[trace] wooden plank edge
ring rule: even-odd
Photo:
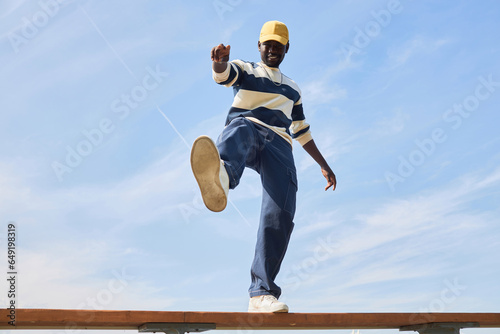
[[[296,313],[280,314],[236,312],[143,311],[122,311],[35,309],[16,309],[18,326],[9,326],[7,321],[0,323],[0,329],[115,329],[119,330],[128,329],[135,330],[144,323],[160,322],[165,323],[213,323],[217,325],[217,329],[251,329],[256,330],[305,329],[396,329],[407,325],[426,324],[440,322],[480,322],[480,327],[487,328],[500,327],[500,313]],[[0,314],[3,320],[8,314],[8,310],[2,309]],[[91,315],[93,321],[88,320]]]

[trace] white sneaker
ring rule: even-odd
[[[203,200],[207,208],[212,211],[217,212],[223,211],[227,204],[227,198],[229,187],[229,178],[216,146],[212,139],[207,136],[200,136],[194,141],[191,152],[191,168],[200,188]]]
[[[277,300],[274,296],[270,295],[263,295],[250,298],[248,312],[262,312],[283,313],[287,313],[289,310],[288,306],[284,303]]]

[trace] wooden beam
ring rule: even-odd
[[[106,329],[110,330],[135,329],[146,323],[206,323],[215,324],[217,329],[321,329],[397,329],[403,326],[434,323],[477,323],[479,327],[500,327],[500,313],[277,313],[215,312],[150,311],[75,310],[59,309],[19,309],[15,311],[16,326],[8,325],[10,310],[3,308],[0,312],[0,329]]]

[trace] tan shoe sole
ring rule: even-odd
[[[217,147],[210,137],[206,136],[199,136],[193,144],[191,152],[191,166],[194,175],[200,188],[204,203],[209,210],[216,212],[223,211],[227,205],[227,196],[221,183],[220,176],[219,176],[221,165],[220,157]]]

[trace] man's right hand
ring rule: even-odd
[[[211,49],[211,59],[212,61],[220,63],[221,62],[225,62],[229,61],[230,47],[230,45],[224,46],[223,44],[219,44],[219,45]]]

